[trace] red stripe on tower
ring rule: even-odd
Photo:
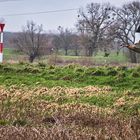
[[[5,24],[1,23],[0,24],[0,32],[4,32],[3,31]]]
[[[3,53],[3,43],[0,43],[0,53]]]
[[[0,24],[0,61],[2,64],[3,60],[3,31],[5,24],[1,23]]]

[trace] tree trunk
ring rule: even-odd
[[[87,55],[92,56],[93,54],[93,48],[91,47],[90,46],[88,52],[89,50],[89,54]]]
[[[84,52],[85,56],[89,56],[88,50],[89,51],[88,47],[83,48],[85,49]]]
[[[68,54],[68,49],[65,48],[65,56],[69,55]]]
[[[29,62],[32,63],[33,63],[34,60],[36,56],[34,55],[30,55],[29,58]]]
[[[136,54],[134,51],[130,50],[129,49],[130,55],[130,59],[131,63],[137,63],[137,59]]]
[[[76,45],[75,50],[75,56],[76,56],[80,55],[78,53],[78,47]]]

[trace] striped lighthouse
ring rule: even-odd
[[[3,61],[3,31],[5,24],[1,23],[0,24],[0,63],[4,62]]]

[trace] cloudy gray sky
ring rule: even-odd
[[[120,6],[125,3],[132,1],[133,0],[0,0],[0,18],[4,18],[6,24],[5,29],[7,31],[20,31],[22,26],[26,24],[27,20],[32,20],[38,24],[43,24],[44,29],[47,31],[52,30],[50,31],[54,31],[56,30],[58,26],[68,27],[69,28],[73,28],[76,22],[77,16],[77,10],[73,10],[81,7],[85,7],[87,3],[93,2],[98,3],[104,3],[109,2],[113,5],[118,6]],[[65,10],[66,9],[74,9],[70,11],[68,11],[50,12],[46,13],[30,15],[29,14],[25,15],[22,15],[22,13],[31,13],[53,11],[61,10]]]

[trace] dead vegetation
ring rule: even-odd
[[[50,140],[112,140],[140,140],[140,124],[139,109],[136,115],[126,116],[124,117],[121,113],[120,114],[116,108],[126,106],[127,102],[135,104],[139,102],[139,96],[135,96],[137,98],[133,99],[136,94],[132,93],[128,91],[124,93],[123,97],[118,97],[112,106],[101,107],[97,105],[91,105],[80,101],[81,98],[93,97],[93,96],[97,97],[101,95],[103,96],[107,96],[112,93],[112,89],[109,87],[104,87],[102,88],[90,86],[83,88],[66,88],[62,87],[46,88],[47,87],[41,88],[30,89],[25,87],[21,88],[15,87],[17,86],[13,86],[8,89],[1,87],[0,90],[0,140]],[[132,102],[128,101],[128,96],[132,97],[131,98]]]

